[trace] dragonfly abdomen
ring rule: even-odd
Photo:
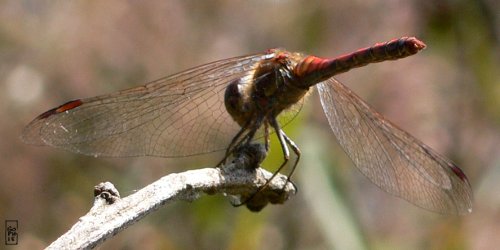
[[[414,37],[401,37],[403,38],[396,39],[383,43],[378,43],[370,47],[364,48],[348,54],[331,59],[326,59],[313,56],[308,56],[301,60],[294,69],[294,73],[303,80],[301,82],[303,86],[308,87],[325,80],[335,75],[349,71],[351,69],[361,67],[370,63],[374,63],[383,61],[400,59],[415,54],[427,46],[421,41]]]

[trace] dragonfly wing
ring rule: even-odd
[[[97,156],[146,156],[179,157],[216,151],[225,148],[239,128],[226,111],[224,104],[224,88],[233,80],[250,75],[258,61],[273,55],[258,54],[222,60],[200,66],[150,83],[111,94],[69,102],[44,113],[31,122],[23,131],[22,138],[26,143],[48,145],[80,153]]]
[[[464,173],[449,160],[435,152],[431,148],[387,120],[374,110],[347,87],[333,78],[317,85],[323,107],[331,128],[339,143],[358,169],[374,183],[385,191],[402,198],[416,205],[426,209],[442,213],[463,214],[471,211],[472,193],[470,185]]]

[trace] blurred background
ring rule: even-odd
[[[401,60],[372,65],[351,71],[337,77],[391,120],[455,162],[469,176],[475,196],[472,214],[464,216],[439,215],[419,208],[383,192],[358,172],[337,144],[321,109],[316,92],[311,96],[300,115],[285,130],[303,150],[303,158],[293,178],[300,192],[284,205],[267,206],[261,213],[252,213],[243,208],[233,208],[222,195],[204,197],[192,203],[180,202],[160,209],[103,244],[104,249],[461,249],[494,249],[500,245],[500,45],[500,4],[493,0],[452,0],[284,1],[273,0],[235,1],[41,1],[4,1],[0,6],[0,220],[19,220],[19,250],[45,247],[70,228],[93,204],[93,186],[103,181],[112,181],[124,197],[167,174],[210,165],[200,160],[149,158],[145,157],[120,159],[88,157],[53,148],[24,145],[19,138],[22,128],[37,115],[69,100],[112,92],[134,86],[214,60],[263,51],[270,48],[279,47],[324,57],[332,57],[401,36],[416,36],[427,44],[427,49],[417,55]],[[278,146],[274,141],[272,152],[264,166],[270,170],[281,162]]]

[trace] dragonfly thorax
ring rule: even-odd
[[[294,74],[292,69],[295,63],[285,54],[280,54],[270,59],[259,63],[251,76],[238,79],[228,85],[225,92],[225,105],[228,112],[237,123],[243,127],[251,120],[264,121],[268,118],[277,116],[283,111],[289,108],[300,101],[307,93],[310,88],[303,88],[297,83],[298,79]]]

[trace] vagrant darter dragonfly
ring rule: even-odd
[[[147,156],[180,157],[226,150],[226,155],[222,162],[238,147],[262,138],[268,151],[270,134],[276,133],[283,151],[284,160],[278,171],[289,162],[290,148],[297,156],[292,166],[292,172],[301,157],[299,147],[284,133],[280,124],[286,124],[301,109],[293,108],[302,105],[305,95],[316,85],[322,105],[332,130],[339,143],[360,171],[382,189],[423,208],[442,213],[464,214],[471,211],[472,191],[466,176],[456,165],[386,119],[333,76],[370,63],[399,59],[412,55],[425,48],[425,44],[414,37],[403,37],[330,59],[326,59],[278,49],[272,49],[262,53],[221,60],[200,66],[136,87],[110,94],[67,102],[38,116],[23,131],[22,138],[26,143],[51,146],[93,156]]]

